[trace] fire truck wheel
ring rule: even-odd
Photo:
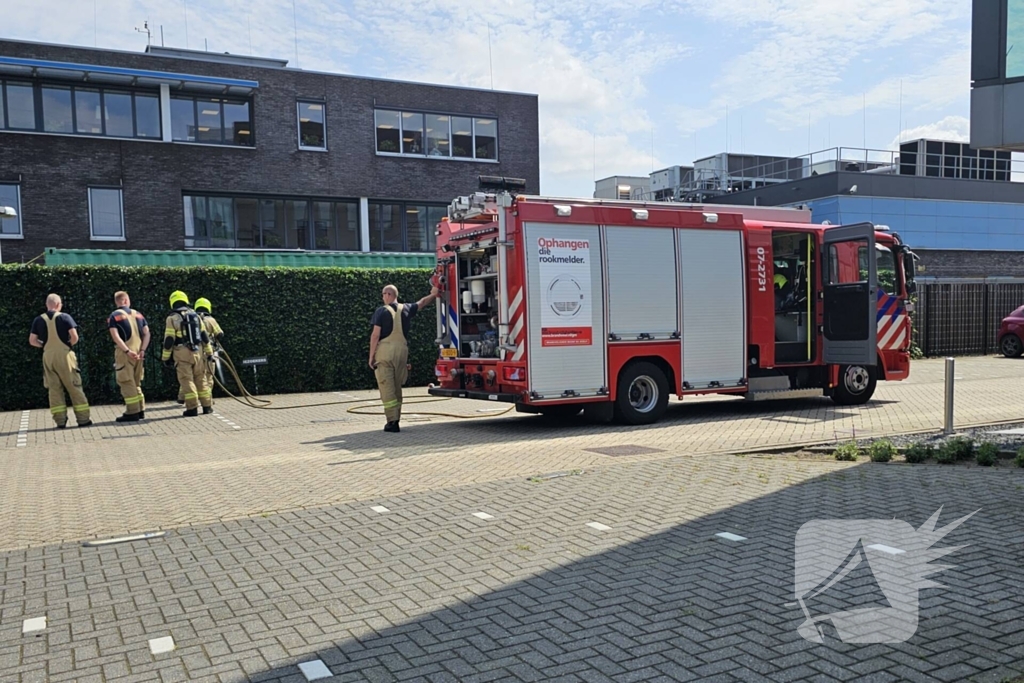
[[[839,385],[835,388],[832,398],[834,402],[840,405],[861,405],[867,403],[874,393],[877,382],[877,373],[876,368],[863,366],[850,365],[840,367]]]
[[[662,416],[667,407],[669,396],[668,383],[662,370],[654,364],[640,361],[627,366],[620,375],[616,402],[616,415],[619,421],[634,425],[654,423]]]
[[[1015,334],[1011,333],[1004,336],[1000,343],[1000,349],[1003,355],[1008,358],[1017,358],[1024,355],[1024,344],[1020,338]]]

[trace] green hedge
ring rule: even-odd
[[[415,300],[428,292],[430,271],[409,269],[261,268],[204,267],[190,268],[87,266],[46,267],[13,265],[0,267],[0,331],[0,411],[46,407],[48,395],[42,384],[41,352],[26,343],[33,318],[45,310],[45,297],[52,291],[62,296],[65,311],[77,320],[81,339],[76,348],[88,399],[95,404],[121,402],[113,371],[113,345],[106,327],[106,318],[114,308],[113,293],[124,288],[130,294],[133,307],[145,314],[152,327],[154,337],[147,360],[144,390],[149,399],[172,399],[178,390],[173,371],[159,363],[159,348],[168,313],[168,294],[180,288],[194,302],[199,296],[211,299],[214,314],[226,333],[224,346],[238,365],[246,357],[267,356],[269,364],[259,368],[259,393],[276,393],[363,389],[375,387],[372,371],[367,366],[370,321],[385,283],[395,283],[405,300]],[[411,386],[422,386],[432,381],[436,356],[434,307],[414,319],[410,335]],[[251,369],[238,368],[249,389],[253,390]]]

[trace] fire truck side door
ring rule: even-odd
[[[823,357],[825,363],[833,364],[874,366],[877,358],[877,270],[875,250],[875,227],[868,223],[825,229],[823,240],[822,276],[823,286]]]

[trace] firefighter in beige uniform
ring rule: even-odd
[[[369,366],[374,369],[387,421],[384,432],[400,432],[399,422],[401,417],[402,387],[407,378],[408,366],[408,352],[407,337],[411,318],[422,308],[432,303],[439,293],[437,287],[432,287],[431,292],[416,303],[404,304],[397,303],[398,291],[394,285],[387,285],[381,294],[385,305],[377,309],[372,320],[373,329],[370,341]]]
[[[50,294],[46,299],[47,312],[34,319],[29,337],[30,346],[43,349],[43,364],[44,386],[48,389],[51,415],[57,427],[64,430],[68,421],[65,391],[70,395],[78,427],[86,427],[92,424],[88,402],[82,389],[82,382],[76,355],[71,349],[79,340],[76,323],[70,315],[61,312],[62,302],[58,295]]]
[[[199,317],[189,306],[188,297],[182,292],[176,291],[170,295],[170,305],[173,311],[166,321],[161,359],[166,365],[174,365],[180,386],[184,393],[185,409],[183,417],[190,417],[198,415],[198,408],[202,404],[204,414],[212,413],[212,390],[205,384],[205,367],[207,359],[212,356],[212,349]]]
[[[223,331],[216,320],[211,314],[212,304],[208,299],[201,297],[195,301],[195,310],[202,322],[203,327],[215,352],[220,349],[220,342],[224,335]],[[212,391],[215,382],[214,377],[215,363],[208,360],[205,364],[206,371],[205,378],[206,386]],[[184,404],[184,391],[179,387],[178,404]]]
[[[115,367],[116,379],[125,402],[125,413],[117,418],[116,422],[128,422],[137,421],[144,418],[145,405],[143,392],[141,387],[144,375],[144,357],[150,341],[150,331],[145,317],[139,312],[131,308],[130,296],[122,290],[114,294],[115,304],[119,307],[108,317],[108,326],[111,337],[115,345]]]
[[[200,298],[196,300],[195,309],[202,321],[204,329],[208,336],[210,343],[215,355],[220,348],[224,333],[218,322],[212,315],[212,304],[207,298]],[[209,360],[206,364],[206,386],[211,390],[211,401],[214,384],[214,379],[215,363]]]

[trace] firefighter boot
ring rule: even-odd
[[[392,432],[396,433],[400,431],[399,423],[396,421],[390,421],[385,424],[384,431],[387,432]]]
[[[202,414],[204,414],[204,415],[213,413],[213,409],[212,406],[203,406],[202,410]]]
[[[126,413],[116,418],[115,421],[120,423],[138,421],[142,418],[143,413],[140,412],[136,413]]]
[[[194,417],[198,415],[198,408],[194,408],[183,411],[182,416],[185,417]]]

